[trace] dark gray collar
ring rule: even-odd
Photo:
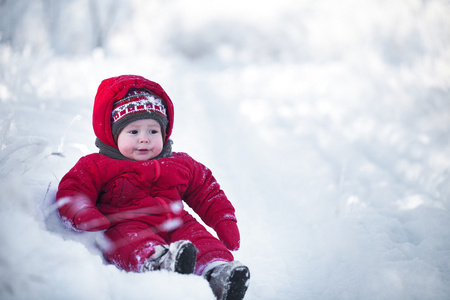
[[[132,160],[128,158],[127,158],[120,153],[118,149],[108,145],[104,143],[96,137],[95,145],[99,148],[99,153],[114,159],[125,160]],[[157,159],[165,157],[170,157],[172,154],[172,146],[173,142],[169,139],[167,143],[163,146],[161,153],[156,157],[152,159]]]

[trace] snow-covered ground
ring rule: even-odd
[[[94,245],[99,233],[76,234],[63,229],[55,211],[54,198],[59,180],[81,156],[96,151],[91,123],[93,98],[101,79],[122,74],[138,74],[162,84],[175,104],[174,150],[186,152],[210,168],[236,207],[243,244],[235,257],[250,267],[252,279],[246,299],[262,300],[267,299],[450,299],[450,17],[449,0],[292,0],[262,1],[160,0],[104,1],[70,0],[65,1],[5,0],[0,3],[0,299],[215,299],[205,280],[199,277],[160,272],[140,274],[125,273],[104,262]]]

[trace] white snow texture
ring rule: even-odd
[[[175,104],[174,151],[186,152],[209,167],[236,208],[242,248],[234,256],[251,269],[251,281],[245,300],[340,299],[450,299],[450,17],[449,0],[291,0],[245,1],[167,0],[93,1],[5,0],[0,3],[0,299],[206,299],[215,299],[206,281],[200,277],[159,271],[142,274],[127,273],[105,263],[95,244],[102,234],[67,231],[56,213],[54,199],[60,178],[84,155],[97,151],[91,121],[93,98],[102,79],[123,74],[138,74],[161,84]]]

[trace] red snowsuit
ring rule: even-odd
[[[80,158],[77,163],[61,180],[57,194],[59,212],[63,220],[74,228],[89,231],[105,230],[105,236],[110,243],[103,251],[105,258],[110,262],[127,271],[140,272],[146,259],[152,255],[156,245],[167,244],[180,240],[190,240],[198,250],[195,273],[200,274],[207,265],[214,261],[233,261],[233,256],[221,241],[213,236],[180,205],[182,200],[190,206],[207,225],[215,229],[221,237],[231,238],[232,243],[239,245],[239,233],[236,227],[229,229],[219,224],[235,224],[236,220],[233,207],[208,168],[193,159],[185,153],[174,153],[169,157],[146,161],[132,161],[116,159],[97,153]],[[169,122],[164,142],[168,142],[173,126],[173,106],[171,100],[159,85],[139,76],[121,76],[103,81],[99,88],[94,105],[93,124],[96,135],[104,144],[117,148],[111,133],[111,108],[113,103],[124,96],[130,88],[146,89],[159,96],[166,102]]]

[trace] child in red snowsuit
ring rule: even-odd
[[[57,194],[58,209],[62,220],[73,229],[83,231],[103,231],[107,242],[102,251],[107,261],[126,271],[140,272],[164,269],[185,274],[193,273],[205,276],[218,299],[242,299],[248,286],[249,272],[247,267],[236,261],[229,250],[237,250],[241,242],[233,207],[208,168],[184,153],[171,152],[171,139],[174,117],[174,111],[172,102],[161,86],[140,76],[126,75],[103,80],[99,87],[95,99],[93,113],[93,127],[97,138],[96,144],[100,151],[81,158],[76,164],[61,180]],[[219,240],[212,235],[183,208],[182,200],[191,207],[205,223],[216,231]]]

